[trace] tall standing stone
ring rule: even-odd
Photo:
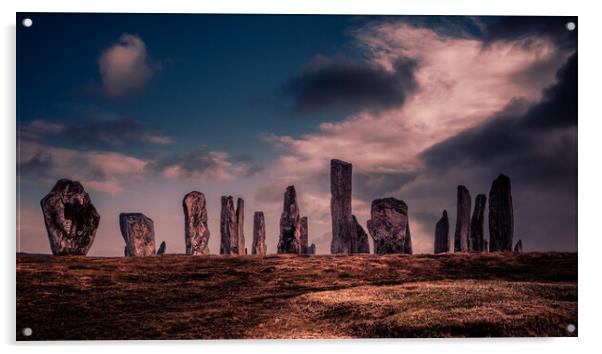
[[[238,198],[237,201],[236,215],[237,225],[237,234],[238,254],[246,254],[245,242],[244,231],[244,201],[242,198]]]
[[[185,195],[183,202],[183,207],[185,219],[185,240],[186,254],[191,255],[196,255],[209,254],[209,249],[208,245],[210,234],[207,223],[208,219],[206,207],[206,200],[204,194],[200,192],[194,191]]]
[[[308,218],[306,217],[302,217],[301,220],[301,227],[300,231],[301,233],[300,237],[301,247],[301,253],[303,254],[307,254],[308,250]]]
[[[483,242],[483,252],[488,253],[489,251],[489,241],[486,239],[484,239]]]
[[[489,196],[489,218],[490,252],[501,251],[512,251],[514,227],[512,198],[511,193],[511,185],[510,178],[501,174],[493,181]]]
[[[475,199],[475,204],[471,222],[469,244],[469,250],[472,252],[482,252],[484,247],[484,214],[486,202],[487,197],[483,194],[479,194]]]
[[[286,253],[301,254],[301,219],[294,186],[288,186],[284,195],[283,211],[280,220],[280,233],[277,253]]]
[[[157,251],[157,255],[164,255],[166,252],[166,242],[164,241],[162,241],[158,250]]]
[[[409,217],[408,215],[408,220],[406,230],[406,235],[404,241],[404,252],[402,253],[409,254],[413,254],[412,240],[411,235],[410,228]]]
[[[518,240],[514,247],[514,252],[522,252],[523,248],[522,244],[522,240]]]
[[[434,254],[449,252],[449,222],[448,215],[446,210],[444,210],[441,218],[436,224],[435,231],[435,235]]]
[[[374,240],[374,254],[404,253],[407,249],[406,236],[408,225],[408,208],[405,202],[392,198],[385,198],[373,200],[371,206],[371,218],[367,224],[369,232]]]
[[[254,212],[253,235],[252,254],[261,255],[266,255],[267,249],[265,241],[265,220],[263,211]]]
[[[367,233],[365,232],[363,228],[357,220],[356,215],[352,215],[353,224],[356,230],[355,234],[356,238],[355,242],[353,243],[354,249],[353,247],[352,253],[370,253],[368,237]]]
[[[221,238],[220,243],[220,254],[230,255],[235,254],[239,254],[238,247],[238,238],[237,219],[234,207],[233,197],[229,196],[221,196],[221,203],[220,226],[220,234]]]
[[[119,218],[120,230],[126,244],[124,252],[126,256],[151,256],[155,255],[155,242],[154,225],[153,220],[141,213],[120,213]]]
[[[48,237],[53,255],[86,255],[92,245],[100,221],[100,217],[80,182],[60,178],[52,189],[40,202]]]
[[[351,204],[352,200],[352,164],[334,158],[331,162],[331,205],[332,231],[331,254],[348,253],[352,253],[352,243],[355,238],[355,229],[353,225]]]
[[[469,249],[470,221],[471,199],[469,192],[465,186],[459,184],[457,191],[457,213],[455,234],[454,243],[454,252],[467,252]]]

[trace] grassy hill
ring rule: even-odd
[[[17,255],[17,340],[99,339],[208,339],[231,338],[329,338],[521,336],[568,336],[567,324],[577,324],[577,255],[573,253],[493,253],[489,254],[318,256],[275,255],[266,257],[244,256],[194,256],[174,255],[140,258],[55,257],[43,255]],[[32,337],[24,337],[21,330],[27,326],[33,329]]]

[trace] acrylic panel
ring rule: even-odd
[[[577,336],[577,17],[414,16],[17,13],[17,177],[16,340],[215,339],[253,339]]]

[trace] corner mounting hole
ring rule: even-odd
[[[31,336],[33,334],[33,330],[31,328],[27,327],[22,330],[23,335],[27,337]]]
[[[24,18],[22,21],[22,25],[27,28],[31,27],[33,23],[32,19],[28,18]]]
[[[576,326],[573,324],[568,324],[566,328],[567,332],[572,333],[574,333],[576,329]]]
[[[566,29],[570,31],[572,31],[576,29],[576,24],[574,22],[570,21],[566,23]]]

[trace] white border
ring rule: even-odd
[[[596,11],[596,2],[561,1],[551,0],[538,2],[521,0],[484,1],[480,0],[442,0],[398,1],[376,0],[364,1],[352,0],[290,1],[264,0],[226,0],[216,1],[166,0],[158,2],[115,0],[92,1],[70,0],[22,0],[14,3],[1,2],[2,31],[0,105],[4,111],[1,121],[3,164],[0,216],[3,258],[1,262],[4,277],[0,294],[0,303],[3,307],[0,333],[5,352],[79,353],[83,350],[90,353],[103,353],[111,347],[133,350],[143,349],[147,353],[160,353],[172,345],[185,352],[200,351],[281,353],[284,348],[288,354],[341,349],[349,353],[364,353],[374,347],[379,351],[389,351],[415,353],[431,353],[436,350],[452,353],[506,353],[518,349],[542,350],[548,353],[564,353],[577,350],[592,350],[598,346],[601,300],[600,251],[602,247],[599,216],[602,197],[599,186],[602,182],[601,165],[602,139],[600,73],[600,11]],[[318,341],[203,341],[97,342],[21,344],[14,342],[15,309],[15,158],[15,16],[16,12],[96,12],[249,13],[411,14],[488,15],[579,15],[579,221],[579,338],[543,339],[472,339],[440,340],[434,339]],[[558,206],[558,213],[567,212]]]

